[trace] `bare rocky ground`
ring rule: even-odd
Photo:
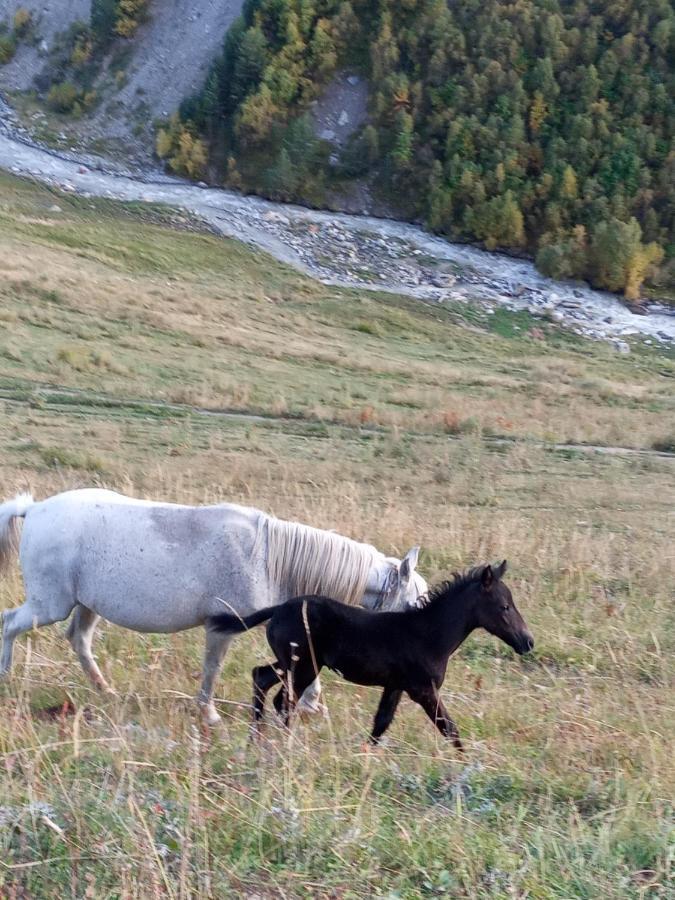
[[[31,89],[34,77],[41,69],[49,49],[58,33],[65,30],[76,21],[90,21],[91,0],[0,0],[0,22],[10,23],[17,9],[21,7],[31,12],[35,25],[36,41],[22,41],[18,44],[15,56],[8,64],[0,67],[0,89],[12,91],[23,91]]]
[[[479,302],[489,313],[500,307],[529,312],[565,326],[579,334],[612,341],[618,352],[630,352],[628,337],[645,339],[645,343],[675,343],[675,315],[653,303],[644,316],[633,313],[616,296],[593,290],[581,284],[557,283],[540,275],[530,262],[447,243],[415,226],[391,220],[311,210],[187,182],[150,169],[141,177],[90,157],[84,160],[75,154],[65,156],[34,145],[26,134],[21,135],[7,107],[0,106],[0,167],[85,196],[166,204],[189,211],[220,233],[253,244],[325,283],[408,294],[434,302]]]
[[[171,115],[183,99],[201,88],[210,65],[221,49],[227,30],[241,11],[243,0],[163,0],[153,0],[150,5],[148,22],[141,26],[130,42],[118,41],[118,50],[127,49],[129,53],[120,79],[115,78],[105,59],[96,87],[101,99],[94,113],[82,120],[62,121],[63,141],[80,146],[105,145],[116,154],[140,163],[149,163],[154,145],[153,120]],[[30,91],[35,76],[42,70],[56,35],[77,20],[89,22],[92,0],[0,0],[0,21],[10,21],[19,5],[31,10],[35,24],[36,41],[19,43],[15,57],[8,65],[0,67],[0,91]]]

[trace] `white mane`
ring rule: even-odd
[[[294,522],[283,521],[270,516],[264,516],[259,526],[266,531],[268,548],[267,555],[268,574],[272,583],[286,589],[291,597],[307,594],[325,595],[350,605],[357,605],[363,600],[371,568],[380,555],[374,547],[353,540],[338,534]]]

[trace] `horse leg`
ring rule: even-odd
[[[279,683],[282,676],[279,675],[279,665],[277,661],[274,664],[255,667],[252,672],[254,693],[253,694],[254,726],[263,718],[264,708],[267,693],[274,685]]]
[[[30,630],[34,627],[42,627],[66,619],[73,608],[73,603],[65,603],[61,605],[54,603],[47,608],[41,604],[28,600],[18,608],[4,611],[2,618],[2,653],[0,657],[0,679],[9,673],[12,663],[14,640],[21,634]]]
[[[108,685],[97,664],[92,652],[92,642],[96,626],[100,620],[100,616],[82,605],[78,605],[75,609],[66,632],[66,636],[78,657],[84,672],[96,688],[104,692],[112,693],[112,689]]]
[[[456,749],[463,752],[463,748],[456,725],[450,717],[435,687],[431,685],[427,687],[407,691],[409,696],[422,707],[428,716],[444,737],[451,739]]]
[[[202,684],[197,698],[202,710],[202,714],[206,723],[211,726],[217,725],[221,720],[213,701],[214,686],[221,669],[224,657],[234,635],[220,633],[207,628]]]
[[[402,695],[402,691],[385,688],[381,697],[375,716],[372,730],[369,741],[373,744],[377,744],[382,734],[387,730],[393,719]]]

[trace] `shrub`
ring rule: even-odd
[[[139,26],[147,17],[147,0],[118,0],[117,7],[115,29],[116,34],[126,38],[131,37],[135,32]]]
[[[675,453],[675,430],[674,432],[662,438],[654,440],[652,444],[652,449],[656,451],[670,453]]]
[[[0,65],[6,64],[10,62],[14,56],[16,51],[16,43],[14,38],[9,35],[0,35]]]
[[[13,18],[13,30],[16,37],[21,38],[27,37],[32,27],[32,13],[24,7],[19,7],[16,11]]]
[[[201,177],[205,174],[207,158],[206,147],[202,140],[194,137],[191,131],[180,122],[175,114],[170,120],[167,126],[158,130],[156,138],[155,150],[157,155],[160,159],[166,159],[170,168],[176,173],[185,174],[193,178]]]
[[[50,108],[59,113],[72,113],[78,105],[79,107],[80,92],[77,87],[70,82],[66,81],[59,84],[53,85],[50,89],[47,96],[47,103]]]

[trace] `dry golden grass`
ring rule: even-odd
[[[588,352],[588,344],[550,328],[544,343],[527,338],[528,316],[484,316],[472,309],[444,309],[390,296],[384,303],[375,296],[331,289],[314,283],[240,247],[207,235],[180,234],[130,214],[121,229],[113,206],[59,197],[64,211],[44,220],[53,196],[45,190],[3,179],[4,208],[0,209],[0,295],[5,318],[0,339],[0,373],[20,386],[43,381],[71,388],[103,389],[112,396],[167,399],[214,408],[246,409],[358,424],[363,421],[406,430],[441,431],[449,415],[482,433],[647,448],[662,437],[675,412],[673,360],[648,352],[624,360],[603,344]]]
[[[640,446],[666,430],[670,360],[648,356],[614,361],[604,347],[551,340],[546,356],[523,339],[475,333],[427,311],[348,294],[338,296],[227,243],[167,229],[109,209],[97,220],[78,207],[39,235],[40,222],[17,222],[13,204],[34,220],[43,193],[10,182],[15,195],[0,217],[2,248],[13,247],[11,283],[29,281],[32,289],[0,286],[4,305],[14,311],[0,337],[0,469],[0,498],[28,488],[40,497],[71,487],[100,483],[137,495],[192,503],[239,501],[363,538],[396,555],[421,542],[421,569],[432,580],[464,565],[507,556],[514,596],[538,640],[534,657],[521,659],[486,635],[474,635],[451,662],[443,693],[469,749],[465,760],[455,757],[412,704],[403,702],[384,749],[367,755],[359,749],[377,702],[377,692],[325,676],[329,719],[303,723],[289,736],[271,722],[260,746],[247,744],[250,667],[269,656],[262,632],[241,637],[228,657],[218,696],[226,725],[210,733],[201,732],[193,702],[201,664],[201,634],[139,635],[104,625],[96,645],[99,662],[119,693],[103,699],[88,686],[58,625],[18,641],[13,679],[0,685],[0,897],[420,898],[425,897],[621,898],[673,896],[673,622],[675,461],[668,458],[588,455],[527,445],[491,446],[483,437],[488,426],[507,434],[600,439],[615,433]],[[107,398],[170,399],[193,405],[289,410],[299,419],[257,422],[134,404],[101,407],[92,392]],[[17,569],[0,582],[0,609],[21,602],[21,583]],[[80,397],[40,395],[38,382],[85,390]],[[376,320],[387,346],[349,323]],[[88,364],[78,370],[58,348],[77,348]],[[405,322],[410,338],[397,339],[389,315]],[[358,428],[381,420],[392,424],[382,434]],[[35,294],[36,283],[60,299]]]

